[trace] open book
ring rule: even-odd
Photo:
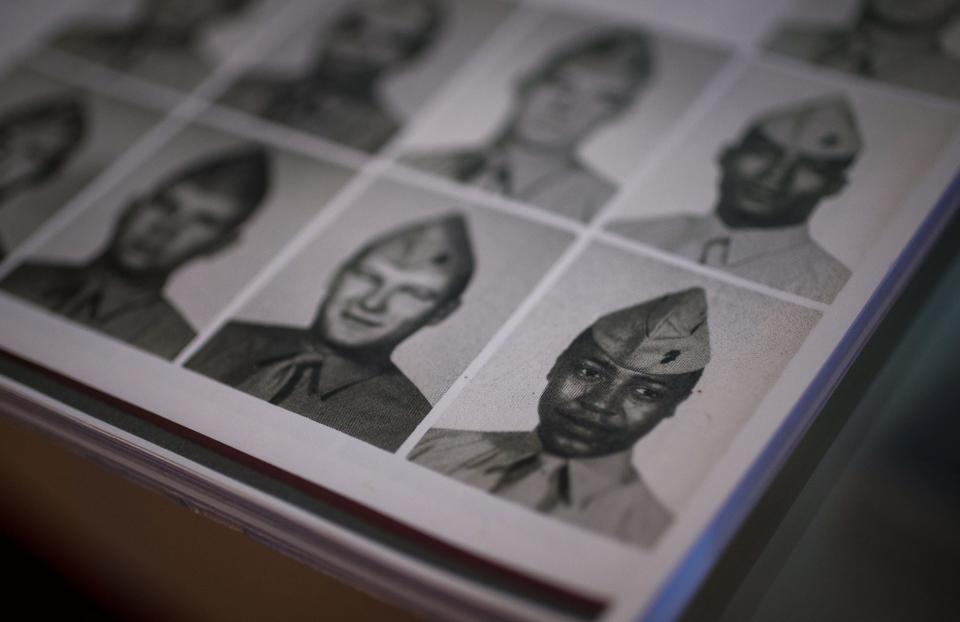
[[[5,53],[0,99],[0,367],[0,409],[47,429],[128,473],[290,554],[438,616],[529,619],[673,618],[789,453],[956,207],[960,138],[960,41],[951,27],[960,3],[700,1],[308,0],[140,0],[3,6]]]

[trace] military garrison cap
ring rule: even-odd
[[[418,222],[375,239],[358,253],[359,258],[375,254],[384,258],[394,264],[409,269],[430,269],[448,274],[451,279],[469,280],[474,268],[474,256],[466,221],[460,214],[450,214],[434,219]]]
[[[700,288],[692,288],[670,294],[630,307],[613,312],[598,319],[591,328],[591,334],[595,342],[616,364],[634,371],[656,374],[678,374],[698,371],[704,368],[710,359],[710,347],[705,292]]]
[[[753,128],[769,139],[787,149],[795,150],[812,157],[826,159],[853,160],[862,148],[862,140],[853,109],[844,97],[832,96],[807,101],[799,104],[775,110],[763,116],[754,123]]]
[[[250,147],[218,154],[178,170],[160,185],[167,186],[184,183],[194,185],[206,191],[221,194],[233,198],[244,208],[243,215],[247,215],[259,205],[267,191],[269,175],[268,155],[264,149],[259,147]]]
[[[528,81],[544,76],[552,75],[565,66],[575,64],[580,65],[596,73],[614,73],[629,76],[633,82],[633,88],[637,89],[652,74],[654,62],[652,48],[649,38],[643,31],[632,29],[612,29],[593,34],[562,49],[555,54],[541,67],[528,77]]]

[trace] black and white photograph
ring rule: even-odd
[[[0,288],[52,312],[164,358],[173,358],[283,245],[300,230],[350,178],[351,172],[341,167],[296,156],[191,126],[63,229],[35,254],[0,282]]]
[[[529,32],[490,55],[483,69],[418,124],[403,145],[403,164],[526,203],[580,222],[588,222],[610,200],[723,64],[725,57],[721,50],[663,36],[630,24],[604,24],[567,14],[548,14]]]
[[[29,69],[19,69],[7,75],[0,84],[0,257],[18,246],[117,159],[161,118],[159,114],[68,85]]]
[[[916,105],[900,98],[872,95],[837,84],[754,66],[738,81],[690,135],[684,144],[622,200],[608,229],[614,233],[674,253],[691,261],[822,303],[831,303],[848,280],[860,257],[865,253],[957,131],[959,117],[946,107]]]
[[[573,239],[570,234],[490,210],[465,206],[453,198],[389,181],[380,181],[360,197],[188,360],[187,367],[261,399],[391,452],[398,448]]]
[[[820,317],[819,312],[726,285],[606,245],[593,244],[549,291],[407,456],[411,461],[534,511],[640,548],[653,548],[769,389]]]
[[[922,92],[960,100],[960,0],[910,1],[906,0],[800,0],[794,2],[792,8],[766,41],[766,47],[771,51],[822,67],[863,77]]]
[[[310,20],[234,83],[220,99],[219,103],[285,126],[365,152],[379,151],[403,126],[406,121],[483,42],[488,34],[510,13],[513,4],[501,1],[479,2],[467,0],[362,0],[354,2],[340,1],[325,3],[316,19]]]
[[[57,50],[124,74],[158,85],[182,91],[192,89],[208,76],[271,15],[284,6],[289,0],[108,0],[92,7],[83,14],[77,16],[49,35],[48,46]]]

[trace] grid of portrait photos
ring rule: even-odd
[[[856,275],[863,259],[960,134],[960,45],[944,29],[960,12],[960,2],[918,3],[915,11],[902,2],[789,2],[747,46],[671,26],[656,26],[627,9],[588,14],[571,3],[494,0],[199,0],[78,2],[41,44],[4,71],[0,91],[0,295],[82,338],[138,353],[128,361],[156,359],[207,390],[272,420],[300,416],[332,438],[371,445],[432,482],[455,482],[474,506],[517,512],[582,535],[648,552],[658,545],[815,328]],[[889,47],[923,35],[936,42],[895,58]]]

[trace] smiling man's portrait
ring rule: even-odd
[[[507,499],[568,522],[643,547],[651,547],[672,522],[672,514],[647,485],[632,463],[634,447],[664,420],[674,415],[678,406],[691,394],[711,357],[705,292],[698,287],[668,294],[600,317],[560,352],[548,374],[537,405],[538,425],[531,431],[496,432],[434,428],[428,432],[409,455],[410,460]]]
[[[219,253],[239,240],[243,226],[258,208],[269,187],[268,155],[261,148],[246,148],[216,155],[186,165],[127,203],[117,219],[106,245],[87,261],[78,265],[33,261],[20,266],[1,283],[0,287],[28,301],[87,326],[165,358],[173,358],[195,335],[195,330],[163,293],[166,284],[173,274],[188,263]]]
[[[69,96],[57,96],[38,101],[31,101],[4,114],[0,119],[0,211],[6,202],[42,184],[57,175],[77,151],[84,139],[87,129],[86,108],[80,98]],[[4,256],[4,243],[0,238],[0,259]]]
[[[425,53],[439,36],[444,23],[445,7],[439,0],[364,0],[347,4],[320,33],[309,64],[296,74],[285,74],[275,71],[256,71],[242,78],[220,99],[220,103],[255,114],[272,121],[367,152],[375,151],[394,135],[401,124],[383,100],[381,91],[384,81]]]
[[[578,151],[595,133],[616,120],[634,104],[653,74],[654,62],[651,43],[645,34],[632,30],[609,30],[592,34],[556,51],[516,84],[512,107],[490,139],[483,145],[439,153],[416,153],[405,156],[402,161],[421,169],[532,204],[557,214],[584,222],[590,220],[616,191],[616,184],[581,159]]]
[[[338,267],[308,327],[288,326],[235,321],[226,325],[186,363],[188,367],[247,393],[389,451],[395,451],[430,410],[430,404],[419,389],[392,361],[393,352],[400,344],[424,328],[439,324],[457,310],[474,271],[474,256],[467,223],[462,216],[454,214],[415,223],[388,232],[367,243]]]
[[[753,121],[736,142],[723,150],[719,157],[719,186],[712,213],[704,215],[685,215],[622,220],[609,225],[611,231],[763,284],[822,302],[831,302],[850,276],[850,270],[810,237],[809,220],[822,202],[846,189],[848,173],[862,150],[862,138],[854,110],[846,98],[833,96],[804,101],[769,111]]]

